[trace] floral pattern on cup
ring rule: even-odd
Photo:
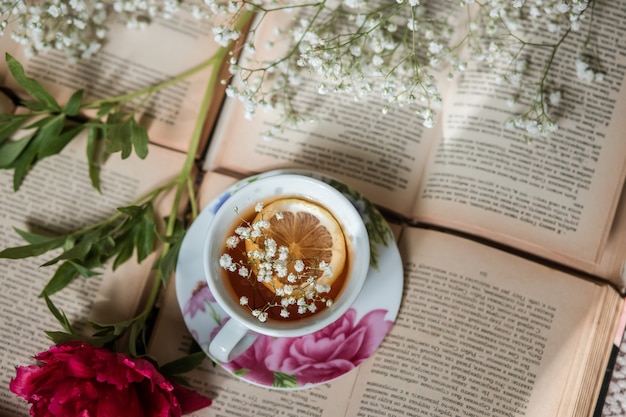
[[[295,338],[277,338],[260,335],[250,348],[231,362],[222,363],[222,367],[239,376],[245,376],[246,380],[260,385],[283,388],[294,388],[328,381],[338,377],[355,368],[372,355],[388,332],[394,322],[385,319],[388,310],[376,309],[368,312],[358,320],[356,309],[351,309],[339,319],[328,327],[309,335]],[[206,284],[199,280],[198,285],[184,307],[183,314],[191,318],[200,311],[205,312],[209,310],[217,325],[211,336],[229,319],[215,314],[213,303],[215,301]]]

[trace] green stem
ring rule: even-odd
[[[185,190],[190,190],[190,200],[194,199],[193,190],[191,179],[200,145],[204,128],[204,118],[214,98],[215,87],[220,83],[221,67],[225,61],[231,49],[230,47],[222,47],[211,58],[201,65],[201,67],[215,66],[208,81],[206,91],[199,111],[199,115],[194,128],[184,164],[179,175],[172,181],[177,185],[176,193],[165,231],[166,236],[171,236],[174,229],[181,200]],[[142,312],[136,318],[136,322],[145,322],[153,308],[160,292],[161,286],[165,284],[167,277],[162,277],[159,270],[153,284],[147,301]],[[247,12],[240,17],[235,27],[240,30],[248,24],[254,14]],[[167,254],[171,246],[170,242],[164,242],[160,257],[162,258]],[[189,71],[184,74],[191,75],[196,71]],[[180,75],[176,80],[183,80]]]
[[[203,70],[213,65],[214,63],[215,56],[212,56],[211,58],[173,78],[167,80],[156,85],[149,86],[139,90],[134,91],[130,93],[93,101],[85,104],[84,107],[89,108],[96,108],[109,103],[127,102],[146,95],[159,91],[172,85],[174,85]]]

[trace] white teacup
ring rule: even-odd
[[[204,270],[208,285],[216,301],[230,318],[211,341],[209,348],[210,355],[222,362],[231,361],[249,348],[259,334],[276,337],[297,337],[312,333],[322,329],[339,319],[352,305],[362,289],[369,268],[370,256],[368,235],[360,214],[345,196],[334,188],[324,182],[308,176],[295,174],[279,174],[274,176],[260,178],[243,187],[230,196],[218,210],[208,229],[204,245]],[[297,198],[318,204],[332,214],[341,227],[347,248],[347,273],[345,282],[338,296],[332,300],[332,305],[308,317],[289,321],[273,320],[261,321],[240,304],[225,276],[226,271],[220,264],[220,258],[225,250],[225,242],[237,224],[241,223],[242,213],[250,212],[260,202],[270,202],[283,198]]]

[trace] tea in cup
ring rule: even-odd
[[[370,256],[368,235],[361,216],[348,198],[327,183],[308,176],[295,174],[280,174],[258,179],[236,191],[218,210],[207,231],[203,261],[208,285],[217,302],[230,317],[209,344],[209,353],[218,360],[228,362],[246,350],[260,334],[276,337],[297,337],[320,330],[337,320],[349,309],[359,295],[368,272]]]

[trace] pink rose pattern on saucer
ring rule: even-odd
[[[350,309],[338,320],[326,328],[312,334],[296,338],[275,338],[267,336],[259,336],[250,348],[233,361],[221,364],[224,368],[237,375],[259,385],[281,388],[295,388],[329,381],[342,375],[355,368],[372,355],[388,332],[394,322],[385,319],[388,310],[378,309],[367,312],[363,317],[358,320],[356,309]],[[228,318],[224,320],[216,314],[212,304],[215,300],[204,281],[199,281],[198,285],[183,309],[183,315],[193,317],[200,311],[204,313],[208,309],[218,325],[212,333],[216,333]]]

